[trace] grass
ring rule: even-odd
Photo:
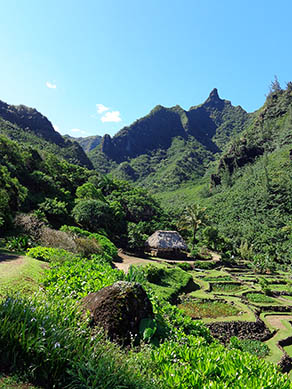
[[[162,264],[152,264],[145,267],[146,277],[150,286],[154,293],[159,299],[167,301],[173,301],[178,294],[183,292],[183,290],[188,284],[192,279],[190,272],[186,272],[178,267],[168,267]],[[199,289],[199,285],[192,285]]]
[[[223,301],[210,300],[208,301],[200,300],[202,301],[194,300],[187,300],[177,306],[184,311],[187,315],[193,318],[199,319],[206,318],[213,318],[230,316],[234,316],[239,313],[239,309],[235,307],[235,306]]]
[[[221,275],[223,276],[217,275],[219,276],[206,276],[202,279],[205,281],[212,282],[212,281],[221,282],[226,282],[235,280],[231,277],[232,276],[226,275],[227,276]]]
[[[11,388],[20,389],[37,389],[38,387],[31,384],[26,383],[22,381],[22,379],[16,376],[8,376],[0,373],[0,388],[3,389],[13,389]]]
[[[21,257],[23,258],[22,262],[18,264],[14,262],[18,258],[15,256],[11,256],[11,260],[0,262],[0,297],[3,297],[9,293],[18,292],[23,295],[32,293],[39,290],[39,281],[44,271],[44,266],[46,266],[43,262],[27,257]]]
[[[279,362],[283,354],[279,347],[278,348],[277,344],[279,341],[291,336],[292,330],[289,320],[285,319],[286,314],[281,314],[274,312],[269,312],[262,314],[261,313],[260,317],[265,323],[269,329],[273,331],[274,330],[278,328],[276,328],[271,326],[269,322],[266,318],[268,316],[272,315],[283,316],[283,318],[281,322],[284,328],[280,328],[277,332],[272,338],[265,342],[271,350],[271,354],[265,359],[270,362],[277,363]]]

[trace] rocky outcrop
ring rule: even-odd
[[[60,146],[64,146],[65,142],[64,138],[53,128],[52,123],[48,119],[35,109],[28,107],[24,105],[18,105],[18,106],[6,104],[6,103],[0,100],[0,115],[3,119],[12,123],[16,125],[24,130],[28,130],[33,132],[37,135]]]
[[[39,147],[38,137],[41,141],[42,149],[46,148],[46,145],[54,145],[53,153],[59,150],[59,156],[72,163],[92,169],[93,167],[91,162],[80,145],[76,141],[63,138],[61,134],[55,130],[51,122],[43,115],[35,109],[22,105],[10,105],[4,102],[0,101],[0,133],[12,139],[23,143],[27,143],[31,146]]]
[[[116,341],[122,345],[126,345],[130,343],[132,338],[138,335],[140,320],[148,318],[153,318],[153,312],[152,305],[146,293],[140,284],[127,282],[123,281],[119,281],[110,286],[104,288],[95,293],[91,293],[82,300],[82,306],[84,310],[89,310],[92,320],[92,325],[102,327],[105,331],[110,339]]]

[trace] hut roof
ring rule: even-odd
[[[147,240],[145,244],[149,247],[155,249],[174,249],[187,250],[188,248],[186,244],[183,239],[177,231],[168,231],[158,230],[150,236]]]

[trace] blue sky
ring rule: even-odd
[[[221,97],[230,100],[235,105],[240,105],[249,112],[257,109],[263,104],[271,82],[276,74],[284,88],[286,82],[292,80],[291,25],[292,2],[288,0],[231,0],[71,0],[0,0],[1,12],[0,35],[1,39],[0,52],[0,99],[11,104],[22,104],[36,108],[47,117],[61,133],[79,136],[114,134],[124,126],[145,115],[156,105],[172,106],[178,104],[185,109],[203,102],[215,86]]]

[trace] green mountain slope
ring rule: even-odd
[[[163,205],[182,211],[187,204],[191,204],[196,201],[207,207],[210,225],[216,226],[221,235],[230,239],[234,248],[249,247],[249,258],[257,267],[263,264],[291,263],[292,255],[292,166],[291,156],[292,142],[292,84],[289,83],[286,90],[280,90],[270,93],[264,105],[254,116],[248,128],[232,141],[217,163],[217,167],[210,168],[206,176],[196,185],[190,185],[155,196],[161,200]]]
[[[71,140],[73,142],[78,142],[85,152],[87,153],[89,152],[98,146],[101,142],[102,137],[97,135],[96,136],[80,137],[74,137],[67,135],[65,135],[64,138],[67,139]]]
[[[50,121],[36,110],[23,105],[17,106],[9,105],[1,101],[0,102],[0,134],[4,135],[13,140],[30,145],[42,150],[53,153],[71,162],[92,169],[92,164],[79,144],[63,138],[57,131],[55,131]]]
[[[185,111],[179,106],[168,108],[157,106],[146,116],[138,120],[128,127],[123,128],[112,138],[108,135],[104,136],[99,147],[88,153],[95,168],[99,171],[112,174],[117,177],[133,181],[149,187],[170,188],[176,187],[184,182],[193,180],[203,175],[210,161],[215,160],[215,154],[221,151],[231,137],[241,132],[249,122],[251,115],[247,113],[240,107],[234,107],[229,101],[220,99],[215,88],[204,103],[195,107],[191,107],[189,111]]]

